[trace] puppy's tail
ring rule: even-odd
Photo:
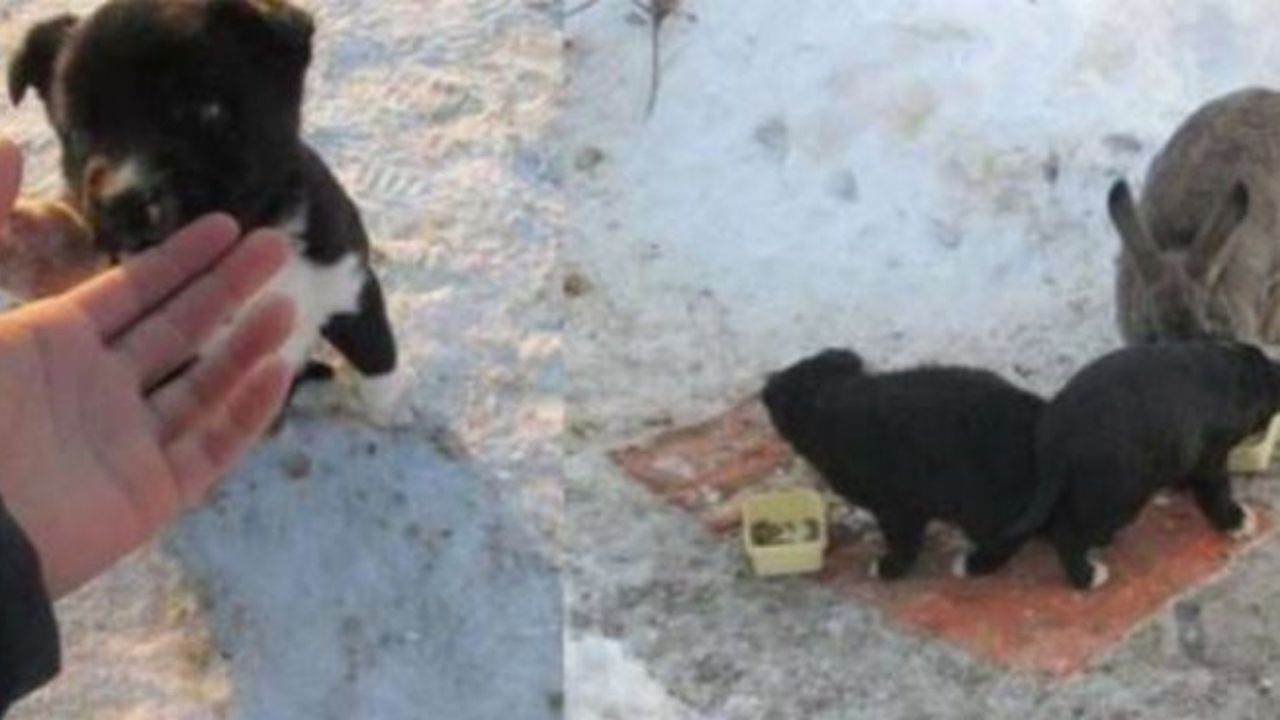
[[[1004,533],[1005,539],[1011,541],[1025,539],[1039,531],[1049,519],[1065,487],[1065,473],[1058,472],[1042,475],[1029,504],[1020,516]]]

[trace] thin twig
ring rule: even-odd
[[[633,0],[634,4],[649,16],[651,27],[651,71],[649,97],[646,106],[646,119],[651,117],[655,109],[661,81],[661,72],[660,61],[661,57],[660,38],[662,28],[666,20],[679,10],[681,0],[653,0],[647,5],[638,0]]]

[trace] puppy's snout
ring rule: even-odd
[[[117,250],[139,250],[158,242],[164,229],[165,216],[164,203],[159,190],[144,181],[134,162],[130,161],[114,166],[105,158],[95,157],[88,162],[85,169],[83,195],[91,218],[99,234]]]
[[[140,190],[129,190],[109,198],[101,205],[100,214],[103,224],[111,231],[126,240],[126,245],[136,244],[150,237],[159,226],[160,218],[159,203],[148,194]]]

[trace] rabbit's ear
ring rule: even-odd
[[[1261,322],[1260,336],[1264,338],[1280,338],[1280,305],[1277,304],[1277,300],[1280,295],[1280,288],[1275,281],[1272,281],[1262,294],[1260,306],[1268,309],[1264,313]],[[1273,359],[1280,361],[1280,354]],[[1280,346],[1276,346],[1277,352],[1280,352]]]
[[[1247,215],[1250,204],[1249,190],[1243,181],[1238,181],[1220,201],[1201,227],[1190,249],[1188,271],[1192,278],[1205,279],[1210,287],[1215,283],[1230,256],[1232,247],[1237,243],[1231,241],[1236,236],[1235,232]]]
[[[1162,263],[1159,253],[1146,227],[1137,212],[1129,186],[1123,178],[1113,184],[1108,197],[1108,213],[1121,239],[1125,252],[1134,262],[1142,278],[1148,282],[1155,282],[1160,278]]]

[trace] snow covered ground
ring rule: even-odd
[[[763,372],[827,344],[852,345],[881,367],[941,360],[987,366],[1045,392],[1081,363],[1115,344],[1111,288],[1115,240],[1102,208],[1107,185],[1122,172],[1133,180],[1182,116],[1213,95],[1250,83],[1280,85],[1280,46],[1270,38],[1275,12],[1250,0],[954,2],[939,0],[687,0],[662,31],[662,80],[654,116],[645,119],[651,29],[630,0],[600,0],[557,30],[551,1],[522,0],[310,0],[320,25],[306,131],[361,203],[375,239],[423,420],[410,431],[376,433],[339,411],[306,410],[165,541],[60,605],[70,657],[66,673],[15,717],[461,718],[547,718],[563,705],[573,720],[903,717],[1269,717],[1280,646],[1280,548],[1268,543],[1215,585],[1181,600],[1086,676],[1060,687],[985,667],[954,651],[886,627],[877,615],[804,581],[760,583],[744,576],[740,555],[623,477],[603,453],[656,427],[697,419],[756,389]],[[32,158],[30,192],[53,190],[54,147],[36,104],[0,116],[0,130],[21,140]],[[6,0],[0,4],[0,48],[9,53],[27,21],[91,0]],[[1248,492],[1277,500],[1275,483],[1259,481]],[[566,543],[563,606],[555,551]]]
[[[1280,85],[1274,8],[1247,0],[1036,1],[687,0],[662,31],[662,83],[655,113],[646,121],[650,30],[630,0],[604,0],[568,20],[570,96],[564,120],[570,197],[566,261],[580,295],[571,302],[565,357],[570,381],[567,574],[569,707],[573,718],[1133,717],[1264,716],[1270,712],[1280,592],[1275,542],[1249,557],[1227,580],[1163,615],[1087,677],[1060,687],[987,668],[943,647],[887,629],[875,614],[803,581],[761,583],[742,577],[743,560],[731,545],[713,541],[685,515],[660,504],[606,461],[603,452],[658,427],[700,419],[758,388],[764,372],[827,345],[850,345],[882,368],[936,360],[986,366],[1041,392],[1055,389],[1079,364],[1116,345],[1112,292],[1116,239],[1103,211],[1107,187],[1121,173],[1138,183],[1152,154],[1183,117],[1208,98],[1246,84]],[[1250,491],[1274,497],[1275,483],[1258,481]]]
[[[20,718],[245,718],[249,720],[552,717],[561,703],[561,588],[554,565],[561,513],[559,436],[563,413],[559,296],[554,284],[563,210],[546,136],[562,94],[561,38],[546,7],[516,0],[308,0],[319,25],[307,106],[306,133],[360,204],[375,243],[420,422],[400,432],[376,432],[317,398],[223,485],[211,505],[185,519],[169,537],[60,605],[69,662],[62,676],[14,714]],[[21,141],[30,160],[27,193],[54,191],[56,150],[37,101],[0,115],[0,131]],[[6,0],[0,4],[0,44],[6,61],[29,23],[69,8],[82,12],[97,5],[88,0]]]

